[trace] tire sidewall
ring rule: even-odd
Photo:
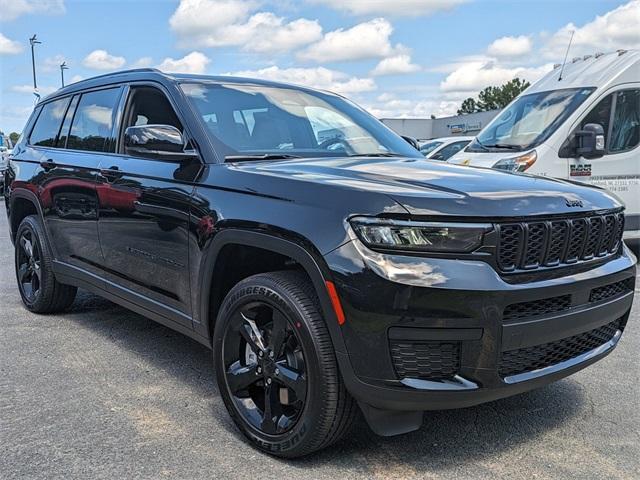
[[[269,286],[249,280],[241,283],[232,289],[222,304],[215,327],[213,344],[214,366],[221,395],[230,414],[245,436],[255,445],[262,450],[282,456],[296,456],[301,451],[305,450],[322,418],[323,400],[326,388],[318,355],[318,349],[307,320],[294,301],[290,300],[275,284]],[[282,434],[273,436],[262,433],[246,422],[236,407],[227,387],[223,354],[223,343],[227,328],[235,312],[244,305],[255,301],[267,302],[286,315],[290,324],[295,330],[302,345],[304,354],[307,379],[307,394],[304,408],[298,420],[292,429]]]

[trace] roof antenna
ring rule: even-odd
[[[562,65],[558,81],[561,81],[563,72],[566,62],[570,48],[574,34],[575,34],[575,30],[574,30],[572,31],[571,32],[571,36],[569,42]]]

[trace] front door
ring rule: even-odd
[[[193,191],[193,178],[188,174],[191,170],[182,163],[165,159],[125,155],[121,146],[118,155],[101,163],[97,187],[100,199],[99,235],[106,266],[106,275],[112,284],[116,294],[126,293],[137,298],[138,303],[152,302],[172,320],[192,328],[188,258],[189,207]],[[148,124],[172,125],[182,130],[182,124],[164,93],[154,86],[130,87],[124,113],[121,135],[128,126]]]
[[[579,122],[577,128],[582,128],[588,123],[596,123],[602,125],[605,135],[605,155],[594,159],[576,158],[569,158],[569,174],[571,179],[602,187],[612,192],[621,198],[626,206],[626,221],[625,230],[640,230],[640,85],[628,84],[609,93],[600,99]]]

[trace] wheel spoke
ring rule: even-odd
[[[261,425],[261,429],[266,433],[272,434],[276,433],[277,427],[277,419],[279,415],[280,405],[277,396],[277,389],[272,385],[265,385],[264,394],[264,407]]]
[[[242,336],[256,354],[266,349],[264,339],[261,333],[254,320],[250,319],[244,313],[240,313],[244,321],[240,328],[240,332]]]
[[[275,358],[279,358],[282,353],[283,345],[288,333],[287,330],[287,320],[283,315],[276,310],[273,310],[272,321],[272,327],[269,339],[269,348],[274,354]]]
[[[43,281],[42,280],[42,276],[41,278],[42,273],[39,260],[33,263],[33,272],[37,277],[39,282]]]
[[[20,243],[22,247],[24,252],[26,253],[28,257],[32,257],[33,255],[33,247],[30,240],[28,239],[23,235],[20,240]]]
[[[19,266],[18,275],[19,282],[22,283],[29,280],[27,277],[31,272],[28,265],[26,263]]]
[[[292,369],[283,361],[277,363],[278,371],[275,377],[276,381],[292,390],[295,394],[297,400],[304,401],[306,394],[306,377],[303,375]]]
[[[256,374],[256,365],[241,365],[239,361],[235,361],[227,370],[227,379],[231,392],[235,394],[244,390],[260,378]]]

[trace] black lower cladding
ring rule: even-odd
[[[391,340],[390,348],[394,366],[398,378],[413,378],[435,380],[451,379],[457,374],[460,368],[460,342],[415,342],[396,340]]]
[[[530,372],[554,365],[573,358],[597,348],[613,339],[618,330],[623,330],[623,320],[619,319],[592,330],[556,341],[530,347],[502,352],[499,364],[499,373],[502,377],[506,377],[526,372]]]

